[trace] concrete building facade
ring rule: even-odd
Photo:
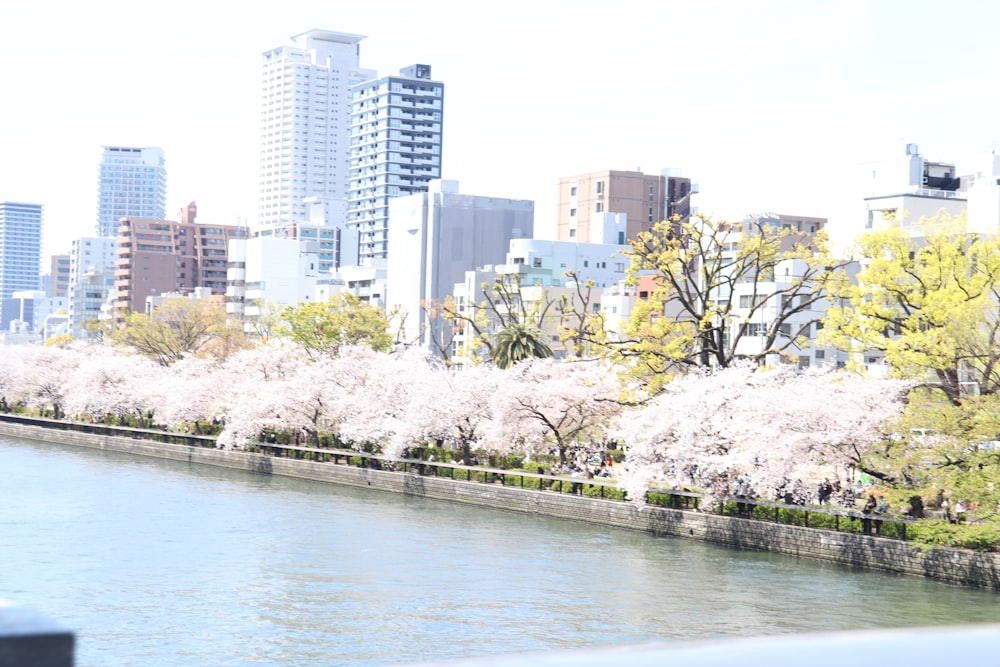
[[[70,278],[70,256],[66,254],[60,254],[50,256],[50,268],[49,279],[46,291],[48,296],[57,297],[68,297]]]
[[[348,182],[349,132],[351,113],[351,87],[376,76],[375,71],[360,68],[360,43],[364,36],[323,30],[311,30],[291,38],[295,44],[264,51],[262,73],[259,184],[257,227],[272,227],[304,222],[310,217],[305,199],[315,198],[322,204],[325,223],[332,224],[344,213]]]
[[[359,260],[383,257],[387,254],[389,230],[389,201],[393,198],[426,191],[431,180],[441,179],[441,160],[444,83],[431,80],[431,66],[418,64],[403,68],[399,74],[365,82],[353,89],[350,134],[350,175],[348,201],[348,224],[359,231]]]
[[[319,267],[319,242],[295,238],[259,236],[248,239],[232,238],[228,246],[228,282],[226,290],[226,311],[231,318],[243,322],[245,330],[251,334],[260,330],[261,318],[271,310],[313,300],[316,292],[316,284],[321,274]]]
[[[866,209],[863,229],[856,230],[856,234],[878,229],[894,220],[916,235],[924,234],[917,224],[942,212],[954,216],[962,214],[967,208],[966,192],[954,164],[931,161],[920,154],[917,144],[907,144],[905,157],[892,159],[866,165],[864,173],[864,200]]]
[[[638,172],[608,170],[568,177],[560,179],[556,228],[556,238],[562,241],[603,242],[596,230],[601,230],[601,215],[608,213],[626,214],[627,222],[624,238],[614,241],[622,244],[637,237],[639,233],[649,230],[655,223],[678,216],[683,220],[690,216],[693,187],[689,179],[671,175],[670,169],[659,175],[649,175]]]
[[[387,260],[387,286],[388,310],[405,314],[405,333],[408,338],[429,334],[427,315],[421,305],[451,296],[455,285],[464,279],[465,272],[482,265],[503,263],[510,243],[516,239],[529,239],[533,236],[534,206],[533,201],[460,194],[458,181],[436,180],[428,184],[428,191],[392,199],[389,206],[388,240],[393,249]]]
[[[166,216],[166,194],[167,180],[164,155],[162,149],[154,147],[137,147],[103,146],[104,153],[99,168],[97,236],[116,237],[119,220],[125,217],[136,217],[162,219]]]

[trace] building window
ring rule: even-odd
[[[603,192],[603,181],[597,181],[596,184],[596,194],[602,194]]]
[[[654,188],[653,186],[649,186],[649,201],[652,202],[654,201]]]
[[[575,217],[577,214],[577,209],[575,208],[571,208],[570,211],[570,217]]]
[[[541,257],[535,257],[533,258],[533,262],[532,264],[533,268],[541,268],[542,266],[542,261]]]
[[[576,229],[570,229],[569,232],[569,237],[572,238],[576,236]]]
[[[825,350],[816,350],[815,353],[815,357],[817,360],[821,360],[825,359]]]
[[[653,209],[651,206],[648,210],[648,220],[649,222],[653,222]]]
[[[603,212],[603,202],[597,202],[595,206],[595,212],[599,213]]]
[[[570,189],[570,196],[577,196],[577,186],[572,186]]]

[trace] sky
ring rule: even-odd
[[[72,238],[95,234],[98,165],[104,145],[157,146],[164,149],[168,173],[168,218],[195,199],[201,222],[253,224],[256,210],[261,53],[289,42],[291,36],[316,28],[363,35],[360,65],[386,76],[414,63],[431,64],[433,78],[446,83],[441,177],[459,181],[463,193],[534,200],[536,237],[546,237],[554,227],[558,180],[563,177],[612,168],[656,173],[673,167],[700,186],[694,202],[700,212],[728,220],[762,212],[828,217],[835,235],[856,227],[864,209],[857,178],[863,163],[902,157],[907,143],[916,143],[928,159],[956,164],[960,173],[972,171],[1000,141],[998,80],[1000,4],[975,0],[724,0],[508,1],[503,3],[306,0],[170,0],[0,0],[0,199],[44,204],[44,255],[68,252]]]

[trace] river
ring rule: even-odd
[[[662,641],[884,627],[1000,621],[1000,596],[992,593],[776,555],[734,551],[703,543],[318,483],[0,436],[0,597],[38,610],[77,632],[77,665],[88,667],[123,665],[375,665],[528,651],[555,650]]]

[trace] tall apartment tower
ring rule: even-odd
[[[270,228],[309,221],[309,208],[304,199],[316,198],[323,203],[326,224],[342,223],[345,217],[348,180],[349,132],[352,86],[375,77],[376,72],[359,68],[360,42],[364,36],[320,30],[311,30],[291,38],[295,46],[282,46],[263,53],[259,177],[258,228]]]
[[[0,323],[7,324],[14,317],[13,310],[15,306],[12,300],[14,292],[28,290],[38,290],[40,285],[40,271],[42,224],[42,206],[37,204],[5,201],[0,203]]]
[[[685,221],[691,214],[690,196],[695,192],[689,179],[671,175],[669,169],[660,175],[650,175],[639,172],[609,170],[562,178],[559,183],[558,215],[556,232],[557,240],[585,242],[604,242],[600,237],[604,222],[604,214],[627,214],[627,222],[624,237],[620,243],[635,239],[640,232],[649,230],[655,223],[678,216]]]
[[[112,237],[117,235],[119,220],[126,217],[164,218],[166,209],[166,171],[163,150],[155,147],[135,147],[105,146],[99,169],[97,236]]]
[[[401,69],[400,74],[367,81],[353,89],[350,135],[350,175],[348,201],[348,225],[358,231],[359,243],[358,260],[386,257],[388,245],[389,199],[427,191],[429,182],[440,178],[444,84],[431,80],[431,66],[418,64]]]

